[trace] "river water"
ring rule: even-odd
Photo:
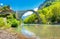
[[[19,27],[21,33],[29,37],[36,36],[37,36],[42,39],[60,39],[60,25],[47,25],[35,24],[24,24],[20,25],[20,29]]]

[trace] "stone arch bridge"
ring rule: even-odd
[[[36,11],[32,10],[28,10],[24,11],[16,11],[16,17],[18,20],[22,18],[21,17],[27,12],[30,11],[36,14],[38,18],[39,23],[40,21],[40,17],[38,13]]]

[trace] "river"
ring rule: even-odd
[[[37,24],[22,24],[22,27],[21,24],[18,30],[20,29],[20,32],[25,35],[29,37],[33,36],[34,35],[35,35],[41,38],[42,39],[52,39],[50,38],[55,39],[55,38],[58,39],[59,38],[60,39],[60,25],[49,25]]]

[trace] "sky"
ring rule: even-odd
[[[22,16],[27,16],[32,14],[34,12],[29,11],[27,12]],[[30,14],[29,15],[29,13],[30,13]]]
[[[27,12],[23,15],[22,14],[22,19],[24,19],[28,16],[34,13],[31,11],[29,11]]]
[[[6,5],[10,5],[11,9],[15,11],[20,10],[28,10],[36,8],[46,0],[0,0],[0,5],[4,5],[2,6]]]

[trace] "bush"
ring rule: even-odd
[[[6,29],[12,27],[8,24],[6,24],[7,22],[6,23],[2,17],[0,19],[0,29]]]
[[[12,27],[18,27],[19,24],[20,26],[20,21],[17,21],[19,20],[12,18],[14,19],[7,19],[7,23]]]
[[[7,23],[12,27],[16,27],[20,24],[20,20],[19,22],[15,17],[15,14],[9,14],[11,15],[7,16]]]
[[[0,18],[0,27],[6,26],[6,25],[3,18]]]
[[[13,23],[12,22],[11,27],[17,27],[19,25],[17,23]]]

